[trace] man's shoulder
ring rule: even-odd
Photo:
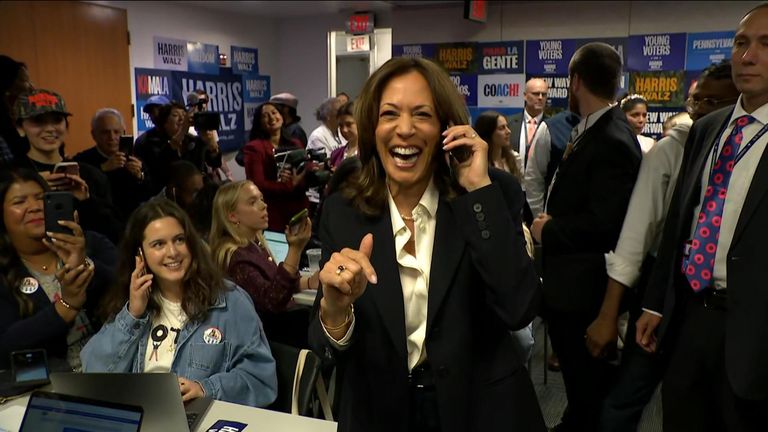
[[[92,164],[101,164],[102,160],[106,160],[98,151],[96,146],[87,149],[76,154],[72,159],[77,162],[82,162]]]

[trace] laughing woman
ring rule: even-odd
[[[131,215],[120,251],[118,281],[105,303],[103,312],[108,322],[84,348],[81,356],[85,372],[172,372],[177,374],[181,393],[184,401],[206,396],[225,401],[254,406],[266,406],[276,398],[276,384],[275,366],[261,324],[249,296],[238,286],[223,280],[186,213],[169,200],[157,199],[144,204]]]

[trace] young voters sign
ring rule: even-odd
[[[725,31],[722,32],[689,33],[687,42],[686,61],[685,69],[691,71],[700,71],[706,68],[713,63],[717,63],[730,58],[735,32],[731,31]]]
[[[538,40],[526,41],[525,50],[525,55],[526,59],[525,68],[526,73],[534,75],[568,75],[568,66],[572,56],[577,47],[577,40],[573,39],[554,39],[552,40]]]
[[[139,68],[135,68],[136,111],[137,124],[139,133],[146,131],[154,126],[148,115],[142,111],[149,97],[159,95],[165,96],[169,99],[172,99],[171,90],[171,85],[172,79],[170,71],[162,70]]]
[[[632,72],[645,71],[666,71],[683,70],[685,66],[685,55],[686,33],[665,33],[667,34],[635,35],[629,37],[627,45],[628,50],[627,57],[627,70]]]

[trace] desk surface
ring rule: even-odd
[[[293,415],[220,401],[214,401],[199,426],[194,432],[206,432],[208,428],[219,420],[229,420],[244,423],[251,426],[246,432],[252,430],[306,432],[335,432],[337,428],[337,423]],[[8,402],[0,407],[0,431],[18,432],[29,397],[25,396]]]

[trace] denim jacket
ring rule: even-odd
[[[277,383],[275,363],[260,321],[250,297],[238,286],[225,280],[225,289],[215,304],[209,308],[207,319],[202,322],[188,321],[180,333],[171,370],[179,376],[198,381],[202,386],[206,395],[215,399],[246,405],[263,407],[268,405],[276,399]],[[150,313],[138,319],[134,318],[125,305],[113,321],[103,326],[81,351],[84,372],[142,373],[144,369],[144,362],[151,325]],[[221,343],[205,343],[203,333],[212,326],[218,328],[222,336]]]

